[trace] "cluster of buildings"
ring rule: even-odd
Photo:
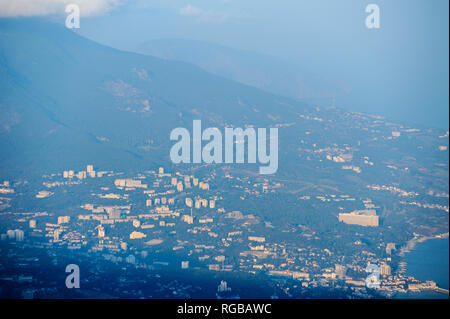
[[[75,172],[72,170],[64,171],[62,176],[66,179],[78,178],[79,179],[85,179],[88,177],[87,176],[91,178],[95,178],[97,174],[97,177],[101,177],[105,173],[103,172],[97,172],[94,170],[93,165],[87,165],[86,170]]]
[[[1,234],[1,240],[3,240],[7,239],[12,240],[19,241],[19,242],[24,240],[24,231],[20,229],[16,229],[14,230],[7,230],[5,234]]]
[[[87,197],[80,198],[81,202],[62,215],[46,212],[25,213],[18,219],[29,224],[21,229],[9,230],[1,236],[2,240],[24,241],[25,233],[37,247],[64,247],[73,251],[81,251],[102,256],[109,262],[127,264],[137,268],[155,269],[168,266],[171,262],[154,257],[160,252],[170,252],[179,258],[175,267],[183,269],[202,268],[212,271],[237,271],[255,274],[263,273],[268,276],[294,281],[302,290],[317,287],[348,287],[362,292],[365,288],[366,268],[368,262],[378,264],[382,280],[381,289],[391,292],[408,290],[408,283],[413,282],[403,275],[394,274],[391,267],[391,257],[396,249],[395,243],[386,243],[378,255],[358,248],[358,253],[343,262],[343,256],[336,254],[332,248],[319,248],[311,244],[310,240],[319,240],[321,235],[304,227],[294,231],[288,228],[277,230],[284,233],[294,232],[297,237],[302,235],[303,241],[291,242],[264,234],[271,226],[253,214],[229,209],[223,191],[210,187],[214,177],[206,176],[202,178],[177,172],[169,173],[160,168],[156,171],[147,171],[128,178],[121,173],[95,171],[92,165],[88,165],[84,172],[63,171],[62,180],[78,178],[83,183],[71,184],[60,183],[55,175],[50,182],[55,194],[59,188],[74,188],[88,187]],[[338,214],[338,220],[346,224],[379,227],[379,218],[376,213],[377,208],[370,199],[363,199],[364,209]],[[276,192],[280,185],[276,183],[242,180],[227,173],[226,180],[249,196],[261,196]],[[355,199],[348,195],[315,196],[321,202],[354,203]],[[298,200],[310,200],[311,196],[301,196]],[[223,283],[223,292],[228,289]],[[10,187],[4,183],[0,187]]]

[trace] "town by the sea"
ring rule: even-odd
[[[409,252],[405,254],[404,259],[407,264],[407,275],[412,276],[422,281],[431,280],[436,282],[437,286],[449,290],[449,238],[443,238],[441,239],[434,239],[425,241],[417,244],[415,248]],[[422,299],[448,299],[449,295],[448,294],[431,291],[425,291],[418,293],[411,292],[407,293],[400,293],[395,295],[394,298],[401,299],[409,299],[413,298]]]

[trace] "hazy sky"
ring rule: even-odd
[[[97,15],[82,18],[80,33],[99,42],[130,51],[144,41],[161,38],[176,38],[202,40],[241,49],[251,50],[276,56],[300,65],[324,77],[344,82],[350,88],[350,95],[336,98],[337,105],[348,109],[374,113],[409,122],[448,128],[449,99],[448,86],[449,53],[448,0],[339,0],[312,0],[308,1],[290,0],[169,0],[95,0],[98,6]],[[381,29],[366,29],[365,24],[365,7],[370,3],[378,4],[380,8]]]

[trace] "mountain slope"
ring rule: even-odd
[[[145,42],[137,48],[137,52],[167,59],[183,61],[197,65],[210,72],[238,82],[246,84],[280,95],[298,99],[322,99],[330,100],[333,96],[345,94],[344,88],[337,84],[323,79],[300,67],[272,57],[247,51],[243,51],[205,42],[189,40],[173,39],[159,39]]]
[[[65,154],[66,148],[73,149],[57,161],[52,156],[44,161],[49,165],[60,168],[69,164],[63,162],[67,156],[70,164],[73,155],[82,153],[99,156],[106,151],[108,161],[118,149],[129,160],[149,157],[157,161],[163,153],[167,162],[169,133],[173,127],[192,125],[192,118],[199,118],[216,125],[231,123],[238,125],[250,120],[265,126],[273,123],[267,113],[272,111],[286,116],[295,108],[289,107],[274,111],[273,104],[277,97],[255,89],[209,74],[198,68],[186,63],[166,61],[136,54],[122,52],[102,46],[83,38],[60,26],[35,19],[2,19],[0,23],[1,37],[2,98],[1,102],[4,118],[2,139],[4,144],[24,145],[32,143],[36,150],[40,149],[39,139],[47,139],[46,146],[54,144],[54,149],[38,156],[44,157],[52,151]],[[8,163],[8,159],[26,156],[3,147],[5,151],[3,161],[4,166]],[[17,139],[22,128],[28,130],[37,129],[30,133],[34,138],[22,140]],[[11,101],[21,105],[24,109],[16,110]],[[68,141],[73,139],[79,141],[73,145]],[[30,122],[42,123],[37,127]],[[15,116],[22,113],[30,116]],[[98,153],[91,151],[99,147]],[[305,105],[294,106],[303,109]]]
[[[448,132],[394,123],[378,116],[349,112],[333,107],[322,108],[310,106],[295,100],[279,96],[211,74],[189,63],[172,61],[112,49],[83,38],[61,26],[37,19],[0,19],[0,177],[6,179],[31,178],[68,169],[76,169],[91,163],[97,167],[119,171],[141,171],[161,165],[171,170],[187,170],[207,176],[218,174],[218,187],[225,186],[227,172],[247,178],[251,175],[262,182],[269,178],[287,196],[280,212],[279,197],[258,201],[230,202],[233,209],[254,211],[273,219],[284,216],[291,222],[297,221],[299,211],[306,212],[303,217],[322,225],[321,221],[337,214],[336,207],[315,207],[301,198],[314,196],[322,201],[323,194],[353,196],[361,201],[368,197],[379,206],[380,216],[389,227],[410,224],[415,231],[430,235],[448,229]],[[201,119],[203,127],[279,127],[279,161],[277,174],[258,176],[258,165],[172,165],[169,156],[171,130],[177,127],[191,128],[193,119]],[[422,207],[412,207],[418,203],[432,204],[433,209],[429,211]],[[411,203],[403,203],[404,196]]]
[[[215,126],[222,128],[227,125],[265,127],[279,127],[279,169],[276,176],[287,177],[296,183],[303,181],[321,189],[325,187],[358,189],[372,183],[399,183],[425,189],[430,185],[441,189],[447,185],[448,151],[440,151],[439,146],[448,145],[448,138],[442,130],[418,129],[387,121],[379,117],[363,114],[346,112],[336,108],[316,108],[291,99],[278,96],[209,73],[191,64],[120,51],[100,45],[77,35],[62,26],[37,19],[0,19],[1,110],[2,116],[0,136],[2,152],[2,171],[7,172],[29,168],[35,170],[62,169],[91,162],[108,167],[131,168],[145,168],[155,164],[170,165],[169,150],[173,143],[169,139],[170,131],[177,127],[192,128],[192,119],[201,119],[204,127]],[[348,159],[344,164],[327,159],[346,154]],[[342,169],[343,165],[362,168],[360,173]],[[393,166],[409,171],[392,171]],[[393,137],[393,132],[401,132],[401,137]],[[256,172],[258,167],[252,166],[251,171]],[[247,168],[236,165],[236,169]]]

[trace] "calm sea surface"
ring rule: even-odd
[[[431,280],[436,282],[438,286],[445,289],[449,289],[449,238],[445,239],[435,239],[426,241],[422,243],[418,243],[413,251],[406,253],[404,258],[407,263],[407,274],[423,281],[427,280]],[[422,298],[420,299],[437,298],[448,298],[448,295],[435,292],[424,292],[422,293],[415,293],[399,294],[394,297],[399,298]]]

